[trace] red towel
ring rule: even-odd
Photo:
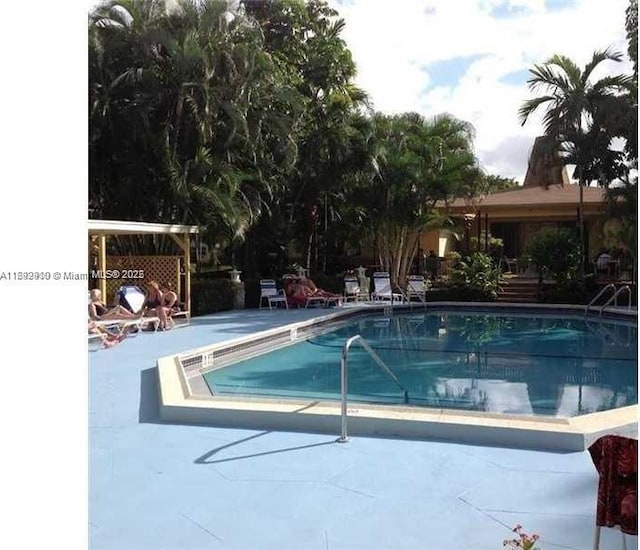
[[[604,436],[599,439],[588,449],[599,475],[598,495],[596,521],[596,525],[610,527],[619,526],[624,533],[637,535],[637,440],[618,436]]]

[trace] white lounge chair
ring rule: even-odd
[[[390,301],[393,305],[393,302],[398,302],[402,303],[405,301],[404,296],[401,292],[394,292],[389,274],[386,272],[376,272],[373,274],[374,290],[371,295],[374,301]]]
[[[283,304],[286,309],[288,309],[288,304],[287,297],[283,289],[277,289],[275,280],[271,279],[262,279],[260,282],[260,298],[259,309],[263,308],[263,303],[266,302],[266,306],[268,306],[270,310],[274,307],[277,308],[279,304]]]
[[[362,290],[358,281],[357,277],[353,276],[344,276],[344,283],[345,286],[344,291],[344,298],[345,302],[350,300],[357,301],[368,301],[369,297],[368,292]]]
[[[421,275],[410,275],[407,281],[406,296],[408,301],[410,302],[412,298],[417,298],[420,302],[425,303],[426,299],[427,284],[425,278]]]
[[[127,332],[131,335],[138,334],[143,324],[151,324],[156,331],[159,321],[158,317],[144,317],[142,318],[136,318],[126,319],[122,318],[118,319],[91,319],[95,324],[95,325],[109,330],[114,333],[121,334]],[[91,304],[91,294],[89,291],[88,296],[88,300]],[[133,327],[139,330],[136,331],[128,330]],[[138,310],[132,313],[139,313],[139,307]],[[93,338],[90,333],[89,340]]]

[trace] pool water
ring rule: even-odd
[[[326,400],[340,400],[340,362],[343,345],[350,336],[361,335],[396,376],[408,394],[408,405],[514,414],[568,417],[637,404],[637,326],[606,321],[571,318],[440,312],[382,317],[369,317],[339,325],[336,329],[281,349],[206,373],[205,379],[212,393]],[[358,344],[353,344],[349,353],[348,390],[349,401],[379,404],[406,404],[404,393]]]

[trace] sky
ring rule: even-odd
[[[347,24],[342,36],[351,51],[358,69],[356,83],[368,93],[376,110],[389,114],[414,111],[428,117],[445,112],[472,123],[476,131],[475,152],[485,172],[523,181],[534,137],[543,133],[540,121],[544,111],[531,117],[523,127],[519,124],[517,112],[522,103],[533,96],[526,83],[530,68],[545,61],[556,53],[566,55],[583,68],[595,51],[612,47],[625,55],[622,63],[606,62],[593,75],[597,79],[607,74],[630,73],[632,66],[628,59],[624,22],[628,0],[398,0],[394,2],[378,0],[328,0]]]

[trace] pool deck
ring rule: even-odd
[[[225,312],[192,320],[191,326],[162,333],[144,333],[113,348],[89,354],[89,537],[91,550],[306,549],[409,549],[446,550],[502,548],[502,540],[512,538],[511,527],[521,523],[526,532],[540,534],[539,549],[588,549],[592,547],[598,477],[587,452],[562,454],[425,441],[356,437],[341,445],[330,435],[230,429],[165,423],[159,419],[156,360],[160,357],[314,317],[318,310],[265,311],[246,310]],[[603,528],[600,549],[621,548],[620,532]],[[627,537],[628,549],[637,548],[637,538]]]

